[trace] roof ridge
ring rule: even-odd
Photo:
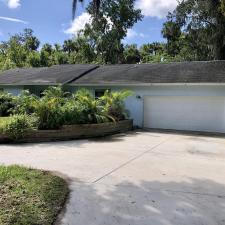
[[[63,83],[62,85],[68,84],[73,82],[77,80],[78,79],[79,79],[89,73],[97,69],[98,67],[99,69],[99,65],[94,66],[93,68],[91,68],[88,70],[84,72],[78,76],[74,78],[68,80]]]

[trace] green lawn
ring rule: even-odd
[[[68,185],[63,179],[53,175],[51,173],[32,169],[29,169],[17,166],[9,166],[11,167],[0,166],[0,225],[51,225],[55,220],[57,215],[61,209],[64,203],[68,193]]]

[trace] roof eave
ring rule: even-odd
[[[63,84],[61,83],[47,83],[49,84],[45,83],[37,83],[33,84],[35,83],[31,83],[17,84],[16,83],[10,84],[1,84],[0,82],[0,86],[17,86],[15,87],[23,86],[21,87],[26,86],[59,86]]]
[[[131,87],[138,86],[157,86],[175,86],[179,85],[190,86],[197,86],[195,85],[202,86],[225,86],[225,82],[205,82],[201,83],[197,82],[199,83],[84,83],[72,84],[68,84],[68,86],[133,86]]]

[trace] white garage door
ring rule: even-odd
[[[193,96],[187,97],[179,96],[165,97],[161,96],[157,97],[147,96],[144,99],[144,127],[147,128],[172,129],[180,130],[203,131],[216,132],[220,132],[225,133],[225,97],[199,97]]]

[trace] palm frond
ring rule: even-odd
[[[78,0],[73,0],[72,5],[72,18],[74,21],[76,11],[77,5]]]

